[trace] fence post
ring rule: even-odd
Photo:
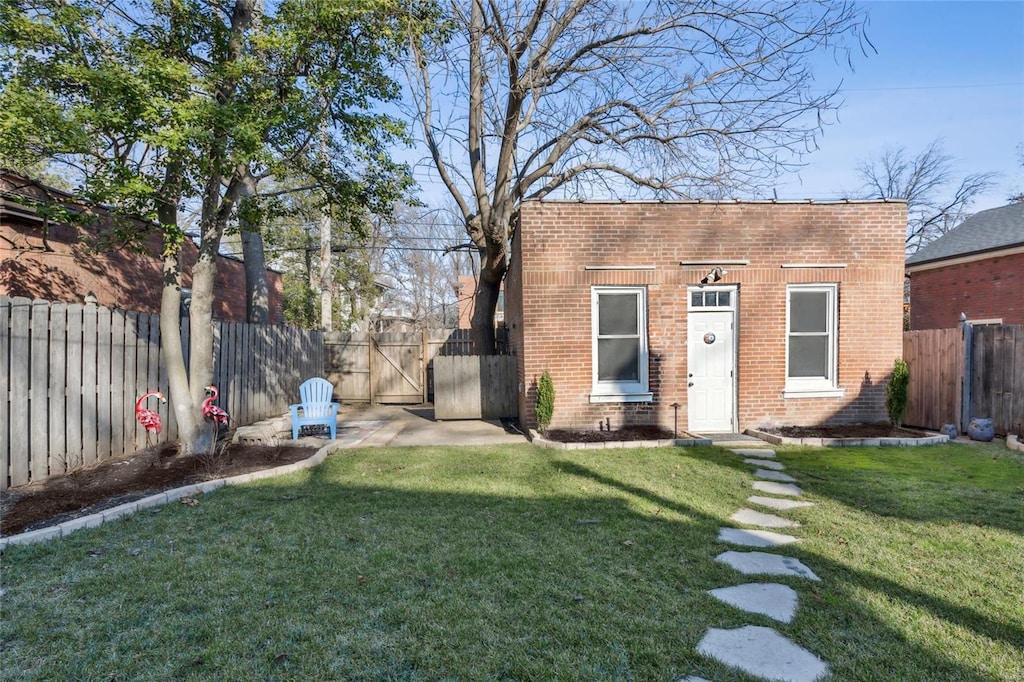
[[[427,325],[422,326],[422,338],[420,352],[421,380],[422,392],[422,403],[426,404],[428,401],[428,375],[429,353],[429,333]]]
[[[973,338],[973,326],[968,322],[965,314],[961,312],[961,325],[963,333],[964,359],[964,366],[962,390],[960,433],[966,433],[971,419],[971,388],[973,380],[972,372]]]

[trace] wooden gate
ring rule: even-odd
[[[385,334],[376,335],[370,339],[370,379],[373,384],[372,401],[387,404],[418,404],[426,401],[423,355],[423,344],[414,336],[411,341],[408,334]]]
[[[903,332],[903,357],[909,366],[910,382],[908,389],[908,402],[903,421],[905,425],[937,430],[944,424],[960,422],[964,374],[964,340],[962,328]]]

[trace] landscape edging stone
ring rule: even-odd
[[[33,544],[47,541],[54,538],[65,537],[75,531],[84,528],[95,528],[108,521],[112,521],[138,511],[164,505],[192,495],[208,493],[228,485],[236,485],[304,470],[321,464],[330,452],[341,448],[336,442],[330,442],[307,459],[279,467],[225,478],[215,479],[168,490],[122,505],[48,527],[0,538],[0,552],[13,545]]]

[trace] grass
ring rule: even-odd
[[[706,590],[745,582],[743,577],[712,559],[726,547],[714,542],[717,531],[750,495],[750,469],[736,456],[718,448],[555,451],[521,447],[343,450],[312,471],[207,495],[195,506],[175,505],[142,513],[50,544],[9,548],[4,555],[0,607],[0,675],[3,679],[162,680],[218,679],[509,680],[676,680],[690,673],[717,680],[751,680],[694,653],[707,627],[772,626],[830,662],[836,680],[1021,680],[1024,671],[1024,460],[1005,451],[963,444],[911,449],[780,449],[779,456],[818,506],[784,513],[806,524],[794,532],[804,541],[788,550],[822,576],[821,584],[780,577],[801,594],[797,618],[788,626],[736,610],[707,596]]]

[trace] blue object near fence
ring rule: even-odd
[[[293,439],[297,439],[300,427],[307,425],[326,425],[329,429],[331,441],[336,438],[337,414],[340,404],[332,401],[334,387],[330,382],[321,378],[311,378],[301,384],[299,388],[301,403],[290,405],[292,424]]]

